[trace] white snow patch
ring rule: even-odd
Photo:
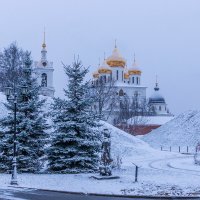
[[[100,129],[107,128],[111,131],[112,158],[118,155],[122,156],[122,165],[120,170],[113,171],[113,175],[118,175],[121,179],[111,180],[95,180],[89,177],[95,174],[65,174],[61,175],[55,174],[19,174],[18,176],[19,186],[31,188],[47,189],[78,192],[91,193],[116,194],[147,195],[160,195],[167,196],[172,195],[179,196],[183,195],[187,196],[194,195],[198,195],[200,191],[199,190],[200,185],[199,178],[200,173],[192,171],[182,172],[183,169],[174,169],[169,167],[168,163],[179,168],[181,164],[185,162],[189,165],[192,165],[186,156],[174,153],[158,151],[152,148],[145,142],[107,123],[103,123],[103,127]],[[11,174],[0,174],[0,188],[6,188],[10,185]],[[140,167],[139,170],[138,183],[134,183],[135,166],[132,164],[135,163]],[[53,99],[47,99],[50,103],[46,104],[47,108]],[[188,166],[188,170],[194,170],[193,166]],[[0,93],[0,100],[2,95]],[[169,121],[166,125],[170,123]],[[48,110],[49,108],[44,109]]]
[[[134,118],[134,117],[128,120],[128,124],[130,125],[135,123],[134,122],[135,120],[141,125],[162,125],[170,121],[170,120],[174,119],[174,116],[168,116],[162,115],[164,116],[139,116],[135,119]]]
[[[197,144],[200,140],[200,111],[194,110],[190,111],[188,111],[181,114],[165,124],[157,129],[154,130],[148,134],[141,138],[146,142],[148,143],[153,147],[160,148],[161,145],[165,148],[169,149],[170,146],[177,151],[179,146],[186,151],[186,147],[188,146],[190,152],[194,152]]]

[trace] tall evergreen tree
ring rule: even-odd
[[[88,73],[88,69],[84,69],[80,61],[75,61],[71,66],[64,66],[65,72],[69,79],[68,88],[64,90],[66,98],[66,100],[57,98],[53,106],[53,110],[52,114],[55,127],[55,131],[51,146],[48,151],[49,171],[57,173],[70,173],[93,172],[97,169],[99,158],[99,153],[100,144],[98,139],[99,135],[97,129],[99,125],[97,116],[93,113],[91,107],[92,103],[92,99],[89,94],[89,82],[84,83],[84,76]]]
[[[41,168],[41,164],[40,159],[44,154],[44,147],[47,142],[47,135],[45,131],[48,127],[42,109],[43,104],[44,106],[45,100],[39,100],[39,86],[37,85],[36,78],[33,77],[32,62],[30,58],[30,53],[26,52],[24,55],[24,64],[25,66],[23,70],[24,72],[20,79],[20,85],[16,85],[16,90],[18,98],[17,105],[17,160],[18,170],[21,172],[38,172]],[[6,103],[5,105],[9,111],[8,116],[1,120],[0,123],[3,128],[3,139],[0,145],[0,152],[2,152],[0,156],[0,161],[4,162],[0,165],[0,171],[5,171],[10,170],[13,150],[12,143],[13,143],[14,123],[13,115],[14,109],[14,105],[13,101]],[[22,94],[22,85],[27,85],[27,94],[25,95]]]

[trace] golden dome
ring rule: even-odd
[[[124,79],[129,79],[129,74],[128,73],[124,73]]]
[[[111,69],[110,68],[107,64],[106,59],[104,59],[104,61],[102,65],[98,68],[98,73],[103,73],[110,74],[111,73]]]
[[[94,72],[93,75],[94,78],[98,78],[99,77],[99,73],[98,72]]]
[[[135,56],[134,54],[134,62],[132,66],[128,71],[129,75],[141,75],[142,71],[141,73],[140,67],[139,69],[137,62],[136,64]]]
[[[127,66],[125,66],[124,73],[124,79],[129,79],[129,76]]]
[[[116,67],[121,66],[119,67],[124,67],[126,63],[125,59],[122,57],[117,47],[115,45],[115,47],[113,51],[111,56],[107,58],[107,64],[111,67]]]

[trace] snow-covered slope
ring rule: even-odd
[[[5,103],[7,102],[6,97],[1,91],[0,93],[0,119],[1,119],[8,114],[8,112],[4,104]]]
[[[122,158],[123,166],[129,166],[134,165],[131,163],[137,163],[137,160],[145,159],[149,159],[153,157],[158,156],[158,158],[161,153],[162,152],[153,149],[145,142],[140,139],[129,134],[103,121],[103,125],[102,129],[104,128],[108,128],[111,132],[111,150],[112,156],[114,159],[118,157]]]
[[[152,146],[157,148],[161,146],[168,148],[171,146],[173,147],[177,147],[179,146],[184,147],[188,146],[193,148],[196,146],[197,142],[200,142],[200,111],[194,110],[190,111],[187,111],[168,122],[159,128],[154,130],[148,134],[142,137],[143,140],[148,143]]]

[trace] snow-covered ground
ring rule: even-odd
[[[111,180],[96,180],[90,177],[94,174],[79,174],[75,175],[71,174],[63,175],[54,175],[48,174],[34,175],[28,174],[18,175],[19,186],[23,187],[56,190],[77,192],[90,193],[115,194],[138,195],[154,195],[163,196],[167,195],[172,196],[200,196],[200,185],[199,180],[200,174],[200,170],[191,168],[193,166],[190,162],[193,158],[186,156],[172,156],[170,159],[168,155],[163,157],[162,159],[158,159],[144,160],[139,162],[140,166],[139,170],[138,183],[134,183],[134,175],[135,171],[133,166],[125,167],[121,170],[114,171],[114,175],[119,175],[121,179]],[[6,188],[9,184],[10,179],[10,175],[0,174],[0,188]],[[188,168],[179,165],[182,163],[188,163]]]
[[[200,181],[199,183],[200,170],[197,170],[199,166],[193,166],[192,160],[192,156],[177,154],[178,153],[163,152],[153,149],[146,143],[137,138],[130,135],[106,123],[105,123],[102,128],[108,128],[111,130],[112,144],[112,155],[115,160],[115,156],[120,156],[122,159],[122,165],[120,170],[115,170],[112,174],[120,176],[120,179],[110,180],[96,180],[90,177],[95,174],[79,174],[75,175],[71,174],[62,175],[44,174],[18,174],[19,186],[31,188],[49,189],[56,190],[90,193],[116,194],[137,195],[156,195],[187,196],[196,195],[200,194]],[[0,174],[0,188],[6,188],[9,184],[11,175],[7,174]],[[138,182],[136,184],[134,181],[135,168],[133,164],[135,163],[140,167],[139,170]],[[187,165],[185,164],[186,169],[183,169],[179,166],[183,163],[187,163]]]
[[[158,148],[161,146],[167,150],[170,146],[172,147],[174,151],[178,151],[178,147],[180,146],[186,153],[186,147],[188,146],[190,152],[194,151],[197,144],[200,140],[200,111],[195,110],[193,111],[188,111],[181,114],[165,124],[157,129],[154,130],[148,134],[142,137],[143,140],[148,143],[153,147]]]
[[[114,127],[106,123],[102,123],[104,124],[102,128],[108,128],[111,132],[111,137],[112,145],[111,147],[112,157],[115,162],[118,158],[122,159],[121,169],[113,171],[113,175],[118,175],[121,179],[109,180],[96,180],[90,177],[95,174],[64,174],[19,174],[18,176],[19,186],[23,187],[44,189],[68,191],[91,193],[116,194],[137,195],[160,195],[164,196],[168,195],[173,196],[191,196],[200,195],[200,184],[199,180],[200,176],[200,167],[193,164],[193,157],[188,155],[182,155],[177,153],[167,152],[156,150],[151,147],[145,142],[138,138],[130,135],[121,130]],[[9,174],[0,174],[0,188],[6,188],[9,186],[11,175]],[[135,167],[133,163],[137,164],[139,167],[138,183],[134,182]],[[7,113],[6,111],[0,103],[0,118]],[[52,100],[47,98],[47,108]],[[0,93],[0,99],[5,98]],[[172,123],[175,119],[165,125]],[[159,137],[154,139],[159,141]]]

